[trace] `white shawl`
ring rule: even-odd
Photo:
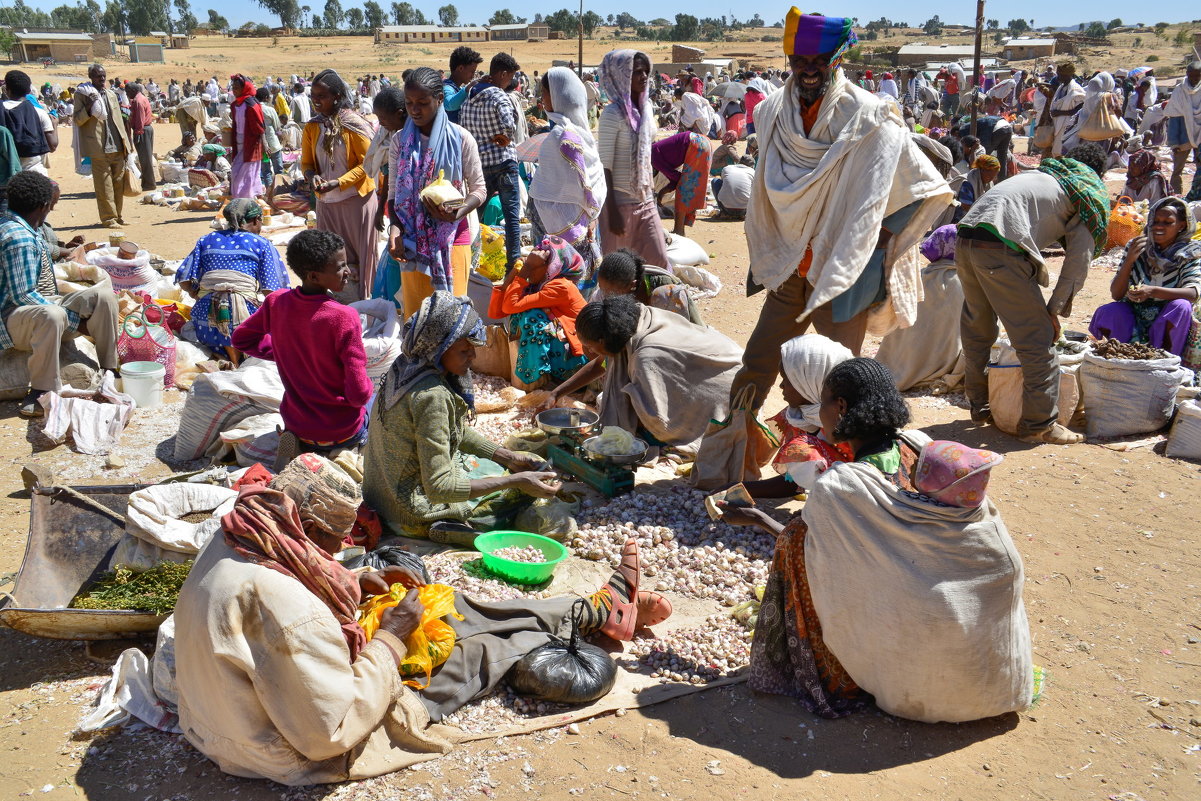
[[[595,221],[604,205],[607,191],[597,145],[588,125],[588,100],[585,86],[572,71],[566,68],[556,67],[548,72],[553,110],[546,115],[556,124],[539,147],[538,168],[528,190],[547,233],[557,233],[568,228],[577,221],[581,213],[586,213]],[[580,173],[578,166],[560,153],[565,132],[579,137],[582,142],[580,149],[585,171]],[[584,191],[586,186],[591,189],[592,203],[588,202]]]
[[[791,425],[812,432],[819,431],[822,426],[820,415],[822,388],[827,376],[838,365],[855,357],[848,348],[819,334],[805,334],[788,340],[781,346],[781,370],[792,386],[808,402],[795,410],[791,407],[786,410],[786,418]]]
[[[1190,144],[1194,148],[1201,147],[1201,80],[1194,86],[1189,86],[1187,79],[1181,81],[1172,92],[1164,110],[1164,116],[1171,117],[1182,117],[1186,129]],[[1146,108],[1150,110],[1152,105],[1149,101]]]
[[[1086,96],[1085,90],[1073,79],[1058,87],[1051,101],[1051,112],[1062,111],[1070,111],[1076,109],[1082,105]],[[1079,114],[1054,116],[1055,140],[1053,151],[1054,155],[1062,155],[1065,139],[1069,133],[1077,127]]]
[[[883,334],[897,325],[911,326],[921,299],[920,260],[915,248],[932,223],[954,199],[949,186],[911,138],[894,103],[878,99],[847,81],[841,69],[835,71],[811,133],[805,134],[793,79],[755,107],[761,161],[752,189],[745,226],[753,279],[771,291],[779,287],[795,272],[808,246],[816,255],[807,277],[815,289],[799,320],[850,288],[862,273],[875,248],[883,218],[918,201],[924,201],[903,231],[889,241],[885,259],[886,280],[891,302],[879,310],[886,316],[873,327]]]

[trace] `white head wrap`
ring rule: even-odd
[[[854,354],[844,346],[818,334],[805,334],[788,340],[781,348],[781,363],[783,373],[795,390],[809,402],[798,409],[790,407],[786,412],[786,418],[792,426],[813,432],[821,429],[820,404],[822,389],[827,376],[838,364],[854,358]]]

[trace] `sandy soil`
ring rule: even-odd
[[[868,711],[836,722],[818,720],[789,699],[754,695],[744,687],[715,690],[581,726],[579,736],[559,730],[514,739],[476,743],[428,766],[352,786],[298,789],[226,777],[179,740],[156,732],[127,730],[95,737],[72,737],[73,728],[111,667],[114,649],[40,640],[0,629],[0,798],[25,797],[111,799],[524,798],[648,798],[777,797],[1033,799],[1178,799],[1196,796],[1201,775],[1201,619],[1198,483],[1198,465],[1164,458],[1145,447],[1124,452],[1096,445],[1034,447],[970,424],[960,396],[912,398],[914,417],[932,436],[990,447],[1007,455],[990,488],[1026,563],[1026,596],[1037,660],[1051,675],[1043,701],[1027,712],[964,725],[923,725]],[[0,403],[0,460],[10,467],[0,475],[0,572],[18,569],[27,528],[28,498],[22,491],[18,468],[31,460],[73,462],[81,457],[48,445],[10,402]],[[740,225],[702,221],[688,232],[708,249],[726,289],[718,298],[701,303],[706,320],[744,342],[754,324],[762,297],[745,298],[746,248]],[[126,235],[166,257],[180,258],[206,229],[208,215],[130,204]],[[61,155],[52,171],[63,186],[63,201],[53,219],[61,235],[100,237],[89,181],[73,175]],[[1084,330],[1091,310],[1105,298],[1111,271],[1096,267],[1067,327]],[[229,42],[229,64],[251,70],[236,54],[262,53],[262,43]],[[158,126],[160,153],[178,141],[175,125]],[[151,461],[137,472],[145,478],[168,473],[168,466]],[[331,64],[317,51],[313,67]],[[94,482],[110,480],[98,470]]]

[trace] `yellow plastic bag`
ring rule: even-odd
[[[481,224],[480,228],[481,244],[481,252],[479,273],[492,282],[504,280],[507,261],[504,236],[488,225]]]
[[[440,584],[428,584],[418,589],[419,599],[425,608],[418,628],[405,640],[407,654],[398,667],[405,684],[418,690],[428,687],[433,669],[445,662],[454,648],[456,637],[453,628],[440,619],[448,614],[462,621],[464,617],[455,611],[454,603],[455,597],[453,588]],[[398,605],[409,591],[397,582],[388,593],[370,598],[360,606],[359,621],[370,641],[377,631],[384,610]],[[424,677],[424,684],[417,678]]]
[[[420,197],[423,201],[428,199],[438,205],[450,202],[464,200],[463,195],[453,184],[445,179],[443,170],[439,170],[438,178],[425,187],[420,193]]]

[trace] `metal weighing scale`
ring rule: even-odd
[[[609,498],[633,491],[635,480],[634,465],[643,453],[627,456],[607,457],[585,448],[585,443],[593,437],[592,431],[599,419],[598,414],[587,410],[551,409],[539,413],[534,420],[539,428],[548,434],[547,459],[558,470],[572,476]]]

